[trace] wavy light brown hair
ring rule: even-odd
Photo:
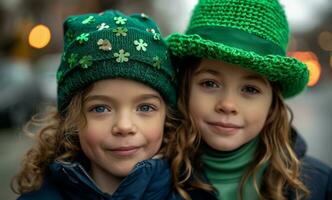
[[[55,106],[50,107],[45,113],[33,116],[27,124],[23,127],[23,132],[35,140],[34,146],[28,151],[24,157],[20,172],[12,179],[11,188],[15,193],[20,194],[26,193],[32,191],[37,190],[41,187],[44,178],[48,172],[48,165],[55,160],[70,162],[75,161],[78,157],[84,155],[79,143],[78,130],[86,125],[86,118],[83,111],[83,105],[86,94],[91,90],[92,86],[89,87],[89,88],[75,95],[72,99],[65,112],[65,116],[61,116],[58,112]],[[164,128],[164,139],[159,153],[163,154],[170,140],[175,140],[170,138],[174,137],[174,133],[178,123],[176,117],[175,110],[167,105],[166,112],[166,116]]]
[[[242,191],[246,181],[251,177],[255,177],[256,173],[265,163],[270,163],[264,175],[261,188],[258,185],[255,178],[254,179],[254,186],[258,194],[260,199],[286,200],[286,190],[290,189],[296,193],[296,199],[300,199],[308,195],[309,191],[300,179],[300,167],[301,163],[292,148],[290,120],[288,114],[288,109],[277,86],[272,84],[273,92],[273,100],[266,122],[260,134],[259,148],[256,153],[253,163],[243,177],[238,188],[239,194],[239,199],[243,199],[243,195]],[[174,157],[171,164],[176,190],[186,199],[191,199],[186,191],[196,188],[211,192],[215,191],[212,185],[205,182],[200,175],[202,170],[202,165],[199,160],[200,156],[200,146],[202,138],[198,129],[189,110],[189,99],[193,74],[201,62],[199,58],[188,58],[179,62],[182,69],[179,74],[180,85],[179,92],[178,108],[181,116],[181,123],[177,129],[176,138],[173,143],[176,147],[169,151],[169,156]]]

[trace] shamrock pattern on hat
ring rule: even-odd
[[[64,51],[61,60],[60,66],[57,72],[58,92],[58,99],[57,103],[59,111],[64,111],[75,92],[82,89],[93,82],[107,78],[117,77],[121,77],[143,82],[160,92],[167,102],[176,105],[176,95],[175,88],[176,86],[175,73],[168,56],[169,54],[167,46],[165,42],[161,37],[159,29],[157,24],[145,14],[133,14],[128,16],[118,11],[110,11],[99,13],[91,13],[69,17],[64,23]]]
[[[83,27],[80,33],[74,31],[70,29],[67,30],[65,37],[68,41],[69,45],[75,45],[70,43],[74,39],[83,48],[95,48],[88,51],[88,54],[84,53],[71,53],[67,56],[63,56],[63,58],[68,64],[68,69],[64,71],[61,76],[65,76],[67,71],[79,66],[83,69],[86,69],[92,66],[94,62],[100,58],[96,52],[98,51],[105,52],[104,57],[113,58],[116,63],[125,63],[129,61],[132,55],[137,57],[137,53],[141,51],[142,58],[148,61],[152,67],[159,69],[162,67],[162,58],[157,55],[153,55],[154,52],[149,52],[149,43],[154,41],[157,42],[161,37],[154,27],[149,27],[144,30],[152,35],[148,39],[144,38],[134,38],[131,35],[133,48],[132,48],[127,49],[127,45],[130,45],[130,41],[127,42],[120,42],[120,40],[129,40],[128,35],[130,33],[129,29],[130,25],[127,18],[123,16],[114,16],[111,21],[104,20],[108,12],[104,12],[97,15],[88,15],[84,17],[71,17],[67,22],[74,23],[81,18],[80,22]],[[114,37],[108,33],[104,35],[104,37],[95,38],[96,32],[109,32],[113,33]],[[142,13],[140,15],[141,20],[148,20],[149,18],[146,14]],[[148,52],[145,59],[144,56],[144,52]],[[107,52],[110,52],[112,56],[108,56]],[[113,46],[113,42],[117,43],[117,45]],[[122,43],[126,46],[118,46]],[[134,48],[138,52],[132,52]],[[163,59],[168,59],[166,55]],[[93,45],[89,42],[95,43]],[[63,80],[59,78],[58,81]]]

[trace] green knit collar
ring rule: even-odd
[[[211,182],[238,182],[242,177],[245,173],[248,167],[253,160],[258,143],[259,140],[258,137],[245,144],[236,150],[229,152],[217,151],[205,144],[202,148],[203,149],[203,153],[201,157],[203,164],[204,171],[205,171],[208,178]]]

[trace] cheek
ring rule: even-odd
[[[97,143],[98,139],[98,137],[96,137],[96,134],[92,134],[94,133],[88,130],[85,130],[81,132],[80,136],[80,140],[83,142],[87,144],[93,145],[93,144]]]
[[[265,124],[268,114],[269,110],[268,107],[263,106],[259,109],[255,109],[251,111],[251,112],[247,114],[247,119],[249,124],[252,124],[253,129],[254,129],[259,132],[262,130]]]
[[[213,107],[215,103],[214,101],[214,97],[207,94],[205,94],[201,92],[197,89],[194,88],[191,90],[191,94],[189,100],[189,111],[192,116],[196,119],[203,117],[204,117],[204,115],[211,113],[212,110],[213,112]]]
[[[149,158],[156,154],[159,150],[161,146],[163,139],[163,127],[159,127],[153,126],[147,129],[143,130],[141,130],[145,132],[143,133],[146,146],[145,147],[145,152],[147,153],[146,158]]]
[[[160,119],[160,120],[155,121],[155,123],[149,123],[149,125],[144,127],[142,131],[145,133],[147,140],[152,142],[159,143],[161,142],[163,137],[164,131],[164,120]]]
[[[259,112],[264,125],[268,117],[269,112],[270,112],[272,101],[272,96],[271,99],[269,101],[265,102],[264,101],[261,105],[261,109],[257,109],[261,111]]]
[[[138,131],[140,132],[145,139],[146,143],[151,147],[154,146],[154,147],[159,149],[160,146],[163,139],[164,132],[165,118],[165,114],[163,113],[161,113],[158,117],[156,116],[150,119],[140,119],[142,123],[138,123],[139,125],[140,126]]]
[[[192,87],[189,98],[189,111],[192,116],[194,116],[194,117],[199,115],[201,107],[199,95],[196,87],[194,86],[192,86]]]
[[[88,147],[92,148],[95,147],[100,146],[100,144],[105,138],[105,133],[104,133],[106,129],[101,126],[97,124],[93,125],[95,126],[90,126],[92,125],[88,123],[86,127],[82,128],[80,131],[79,135],[80,141],[82,148]]]
[[[87,153],[91,151],[94,146],[95,148],[98,144],[98,138],[93,134],[87,130],[82,130],[79,134],[79,136],[81,147],[85,153]]]

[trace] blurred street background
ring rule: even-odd
[[[21,128],[31,115],[44,109],[45,105],[54,104],[56,96],[56,87],[55,74],[58,67],[62,50],[62,23],[67,16],[91,12],[100,12],[106,9],[118,9],[127,14],[143,12],[157,21],[161,28],[161,32],[166,36],[173,32],[184,32],[192,10],[198,0],[144,0],[138,1],[124,0],[0,0],[0,178],[0,200],[11,200],[17,197],[10,189],[9,185],[12,177],[17,171],[23,154],[31,145],[32,141],[21,133]],[[332,25],[332,0],[280,0],[285,8],[292,33],[290,37],[289,55],[298,58],[308,65],[310,72],[310,80],[308,89],[298,96],[287,101],[294,113],[294,125],[307,141],[309,154],[332,166]]]

